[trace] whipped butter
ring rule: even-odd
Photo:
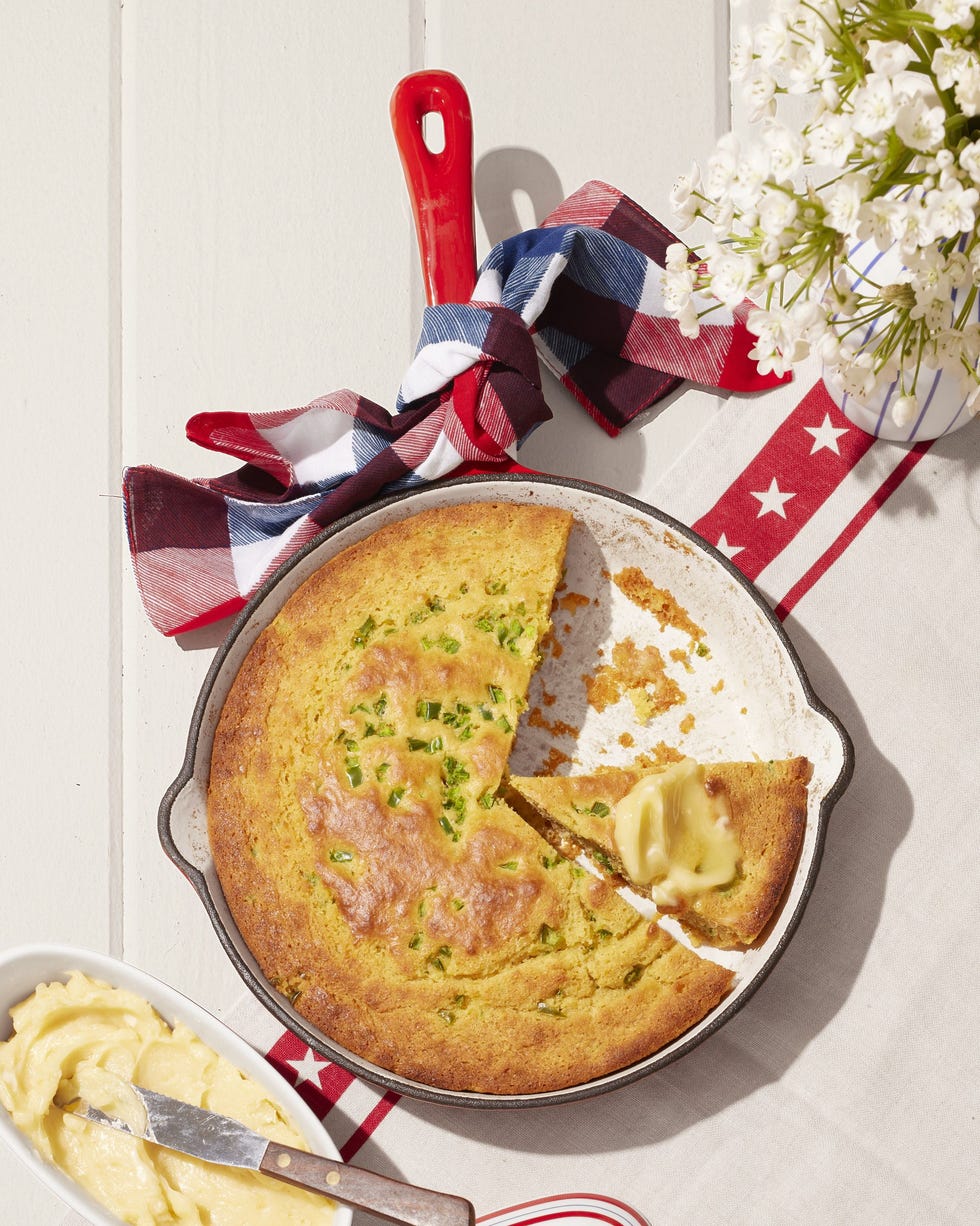
[[[15,1033],[0,1046],[0,1100],[17,1127],[28,1136],[41,1156],[73,1178],[109,1211],[131,1226],[160,1226],[175,1223],[197,1226],[249,1226],[267,1222],[280,1226],[329,1226],[334,1217],[334,1202],[251,1171],[224,1168],[169,1151],[115,1130],[99,1126],[61,1109],[78,1097],[139,1127],[142,1105],[127,1087],[134,1083],[237,1119],[265,1137],[304,1149],[309,1148],[264,1089],[211,1049],[179,1021],[172,1029],[142,997],[74,972],[67,981],[43,985],[10,1011]]]
[[[740,853],[739,841],[730,826],[730,814],[725,796],[706,790],[704,767],[688,757],[660,772],[643,777],[612,809],[615,845],[626,873],[633,882],[643,887],[657,905],[676,906],[684,898],[708,889],[726,885],[735,877]]]

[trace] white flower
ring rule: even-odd
[[[863,136],[870,138],[876,137],[894,126],[898,108],[891,81],[885,74],[873,73],[866,78],[865,84],[854,91],[853,98],[853,125],[856,132]]]
[[[830,296],[835,312],[847,316],[853,315],[857,305],[857,297],[853,290],[853,280],[852,275],[846,268],[838,268],[833,278]]]
[[[925,206],[928,224],[936,237],[951,237],[971,230],[976,222],[976,208],[980,195],[976,188],[965,188],[954,180],[944,187],[927,192],[925,199]]]
[[[749,76],[746,85],[745,96],[750,106],[749,117],[750,122],[754,122],[761,118],[775,114],[775,96],[777,84],[772,75],[764,69],[759,68]]]
[[[855,146],[855,136],[848,116],[837,114],[830,114],[824,116],[810,129],[805,133],[807,153],[813,162],[819,165],[843,166]]]
[[[688,174],[678,176],[673,185],[670,195],[670,201],[673,212],[678,221],[680,229],[684,229],[691,225],[697,216],[699,203],[697,194],[701,181],[699,166],[694,162]]]
[[[915,254],[917,249],[929,246],[935,241],[936,236],[932,231],[925,208],[918,196],[911,196],[905,202],[905,211],[902,220],[902,232],[899,236],[899,242],[902,246],[904,260],[910,260]]]
[[[841,96],[836,80],[832,77],[828,77],[821,84],[819,93],[821,102],[824,110],[834,112],[838,110],[841,102]]]
[[[907,206],[899,201],[879,197],[863,203],[860,209],[860,222],[856,236],[862,241],[872,239],[879,250],[883,251],[903,237],[905,231]]]
[[[799,135],[784,125],[774,122],[770,122],[765,125],[762,135],[762,142],[768,154],[769,175],[779,183],[788,183],[802,166],[804,153],[803,142]]]
[[[755,270],[754,261],[749,257],[723,248],[708,259],[711,293],[725,305],[731,308],[738,306],[743,300],[752,281]]]
[[[744,80],[752,63],[752,36],[751,29],[743,25],[737,32],[732,42],[730,57],[730,72],[733,80]]]
[[[967,62],[961,69],[954,87],[954,95],[957,105],[965,116],[972,117],[980,113],[980,62],[976,55],[970,55]]]
[[[760,194],[769,173],[769,162],[767,152],[761,147],[756,145],[749,148],[737,163],[729,187],[729,195],[735,206],[744,216],[745,225],[751,226],[752,222],[750,214],[757,206]]]
[[[765,189],[759,203],[759,225],[764,234],[777,239],[794,224],[798,211],[798,204],[795,196],[786,191],[778,189]]]
[[[702,206],[703,214],[711,224],[715,235],[719,238],[726,238],[731,234],[735,223],[735,207],[731,200],[726,198],[718,202]]]
[[[762,24],[754,31],[753,48],[763,67],[771,71],[777,69],[789,55],[790,37],[786,23],[781,19]]]
[[[861,403],[865,402],[872,397],[879,381],[874,366],[874,358],[870,352],[852,353],[842,349],[839,355],[839,363],[836,369],[842,386],[847,395]]]
[[[946,327],[952,314],[951,287],[942,253],[934,245],[916,252],[909,257],[911,276],[909,282],[916,301],[909,311],[910,319],[922,319],[931,330]]]
[[[965,255],[960,251],[956,251],[946,257],[946,271],[950,285],[955,289],[959,289],[970,281],[970,265]]]
[[[801,299],[793,305],[789,313],[792,326],[801,337],[808,341],[812,342],[823,336],[827,330],[828,324],[826,316],[819,302],[812,299]]]
[[[870,40],[867,46],[867,59],[873,74],[881,74],[885,77],[892,77],[905,70],[914,57],[914,51],[906,42]]]
[[[695,270],[692,266],[684,269],[668,269],[663,272],[661,282],[663,299],[665,307],[669,313],[676,314],[682,311],[690,301],[696,285],[697,277]]]
[[[809,353],[809,345],[797,334],[792,318],[784,309],[778,307],[767,310],[757,309],[750,312],[746,322],[746,329],[758,337],[748,356],[756,361],[760,374],[774,373],[780,378],[796,362],[800,361]]]
[[[739,143],[734,134],[729,133],[718,141],[714,150],[708,159],[703,180],[703,188],[706,195],[713,199],[724,198],[727,194],[738,163]]]
[[[932,365],[947,370],[954,370],[960,366],[963,350],[963,337],[961,331],[951,328],[943,328],[932,339],[929,349]]]
[[[974,141],[964,146],[959,152],[959,165],[975,183],[980,183],[980,141]]]
[[[677,314],[677,318],[681,335],[689,339],[695,339],[699,336],[700,326],[697,311],[693,301],[689,301]]]
[[[783,77],[787,91],[791,94],[801,94],[811,92],[818,83],[826,79],[832,70],[832,61],[826,51],[822,36],[818,35],[794,44],[794,53],[784,68]]]
[[[826,197],[826,221],[834,229],[847,236],[855,236],[861,215],[861,208],[870,186],[870,178],[865,174],[851,174],[845,176],[832,186]]]
[[[944,90],[951,88],[964,71],[970,59],[970,52],[962,48],[942,45],[934,53],[931,63],[931,67],[936,77],[937,86]]]
[[[967,325],[961,329],[962,349],[964,359],[970,367],[975,367],[980,360],[980,324],[975,323]]]
[[[666,249],[664,266],[667,271],[685,271],[691,264],[691,251],[683,242],[670,243]]]
[[[972,24],[972,12],[973,6],[969,0],[917,0],[915,7],[931,16],[937,30],[946,30],[953,26],[963,26]]]
[[[918,151],[925,152],[935,149],[943,138],[945,133],[945,113],[941,107],[930,107],[921,96],[917,96],[900,106],[896,117],[895,128],[897,134],[904,144]]]
[[[836,335],[832,330],[828,329],[817,343],[815,350],[818,356],[825,365],[836,367],[840,354],[840,343]]]
[[[699,280],[699,265],[691,260],[691,252],[684,243],[671,243],[666,250],[664,270],[661,276],[661,287],[664,304],[668,313],[677,316],[687,312]]]
[[[900,427],[910,425],[917,415],[918,407],[917,398],[913,395],[903,395],[896,398],[891,410],[891,414],[896,424]]]

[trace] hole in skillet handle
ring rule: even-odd
[[[391,120],[414,217],[427,303],[468,302],[476,282],[472,164],[473,154],[472,121],[468,95],[457,77],[442,70],[424,70],[403,78],[395,88],[390,103]],[[442,124],[442,148],[435,149],[437,120]]]

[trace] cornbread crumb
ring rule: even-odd
[[[669,626],[688,634],[693,640],[700,641],[704,636],[704,630],[691,619],[686,610],[681,606],[670,592],[655,585],[639,567],[627,567],[613,576],[613,581],[632,602],[651,613],[658,621],[662,630]]]
[[[600,712],[627,695],[634,706],[638,722],[644,723],[684,701],[686,696],[674,680],[666,674],[664,657],[655,646],[649,645],[639,648],[630,637],[612,646],[612,664],[600,666],[593,675],[584,677],[589,705]]]

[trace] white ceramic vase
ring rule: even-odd
[[[958,429],[973,420],[962,384],[955,373],[921,366],[917,383],[918,412],[906,425],[899,425],[892,414],[892,408],[900,393],[897,381],[882,389],[862,403],[845,392],[836,373],[830,368],[824,369],[824,381],[831,396],[849,420],[866,432],[880,438],[905,442],[934,439]],[[852,249],[849,259],[855,273],[853,288],[859,288],[866,276],[878,283],[887,283],[897,280],[903,266],[895,246],[882,253],[871,240]],[[863,350],[874,350],[876,324],[871,324],[864,337]],[[971,315],[971,323],[980,320],[980,296]]]

